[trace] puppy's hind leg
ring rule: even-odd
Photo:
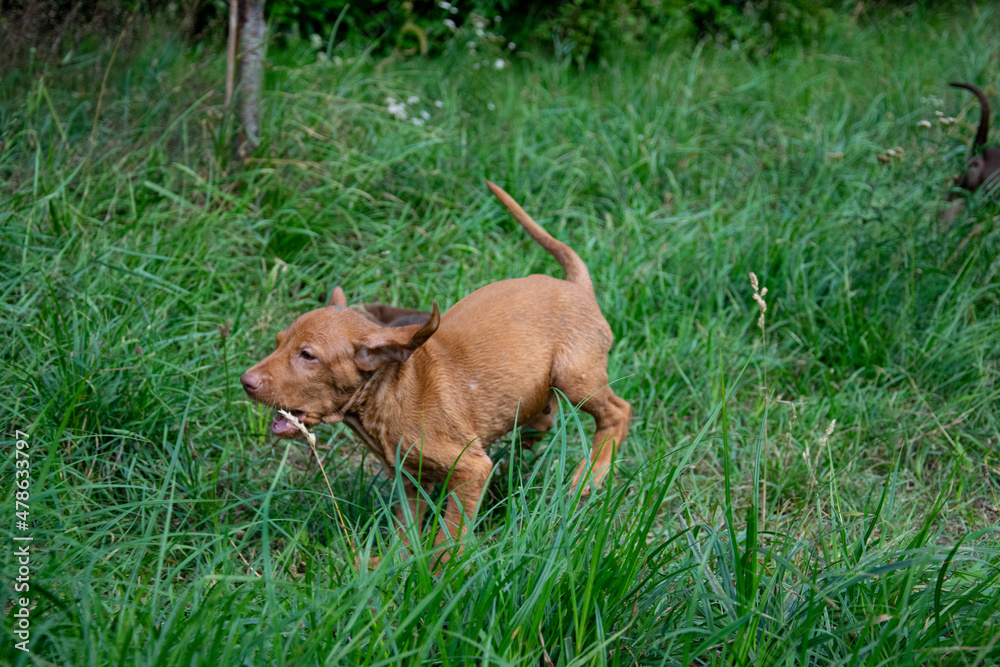
[[[572,488],[576,489],[581,482],[586,482],[581,493],[585,496],[599,488],[610,469],[613,456],[621,449],[626,437],[631,416],[631,407],[628,402],[614,394],[610,387],[605,386],[583,404],[582,409],[595,417],[596,431],[589,459],[581,462],[575,471],[572,482]]]
[[[465,452],[457,462],[447,482],[449,497],[444,516],[444,525],[435,539],[435,546],[440,545],[450,537],[457,542],[468,530],[467,521],[474,519],[486,485],[492,472],[493,463],[485,453]],[[440,556],[440,563],[447,561],[451,555],[446,549]]]
[[[598,368],[577,363],[564,365],[554,383],[574,405],[582,403],[582,409],[595,418],[596,431],[589,459],[581,462],[574,473],[572,486],[575,490],[581,482],[585,483],[581,494],[585,496],[600,486],[610,469],[612,457],[622,446],[626,437],[631,416],[631,405],[616,395],[608,385],[606,361],[602,360]]]

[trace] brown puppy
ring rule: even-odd
[[[435,544],[465,532],[465,517],[473,517],[493,466],[483,447],[546,409],[553,386],[595,418],[596,432],[590,458],[577,467],[572,485],[584,484],[583,494],[600,484],[608,472],[614,452],[624,443],[631,415],[631,405],[614,394],[608,385],[607,358],[613,335],[598,306],[588,270],[577,254],[539,227],[508,194],[490,182],[486,184],[536,242],[557,259],[567,274],[564,281],[543,274],[501,281],[478,289],[440,316],[436,302],[427,322],[398,327],[381,327],[348,307],[342,290],[335,290],[330,306],[304,314],[277,336],[277,350],[240,377],[250,398],[290,412],[308,426],[342,421],[354,430],[390,471],[398,460],[425,491],[437,483],[446,483],[450,496],[444,518],[446,529],[438,533]],[[426,508],[415,483],[404,481],[410,514],[419,523]],[[280,437],[295,437],[299,432],[285,417],[277,416],[270,429]],[[396,514],[402,524],[405,513],[402,507]]]
[[[973,84],[952,82],[951,86],[971,91],[980,102],[981,111],[978,129],[972,144],[973,157],[968,164],[964,173],[954,178],[953,182],[958,187],[973,192],[984,185],[996,183],[1000,178],[1000,148],[984,146],[988,138],[990,118],[990,106],[988,98],[982,90]],[[950,222],[957,214],[961,206],[961,202],[946,210],[944,217],[946,222]],[[953,192],[948,197],[949,202],[959,199],[961,195]]]

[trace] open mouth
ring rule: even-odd
[[[298,436],[301,432],[296,425],[291,422],[286,416],[278,412],[275,416],[270,426],[272,433],[282,438],[290,438]],[[303,424],[306,424],[306,412],[299,410],[286,410]]]

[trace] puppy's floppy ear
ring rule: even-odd
[[[367,371],[374,371],[389,362],[404,362],[418,348],[430,338],[440,325],[440,314],[435,300],[430,318],[424,325],[415,324],[407,326],[381,329],[366,336],[356,349],[355,361],[358,368]]]
[[[333,289],[327,306],[347,307],[348,306],[346,295],[342,288],[338,285]]]

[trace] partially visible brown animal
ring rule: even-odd
[[[350,307],[370,321],[385,327],[397,327],[415,324],[424,324],[432,317],[430,312],[413,309],[390,306],[378,303],[362,303]],[[341,287],[337,286],[331,294],[328,306],[347,302],[346,295]]]
[[[435,545],[466,532],[466,518],[474,516],[493,465],[484,448],[518,424],[541,414],[550,403],[553,386],[594,417],[597,427],[589,460],[578,465],[571,483],[585,494],[600,484],[609,471],[613,455],[625,443],[632,407],[608,387],[607,358],[614,337],[597,304],[588,268],[574,251],[548,234],[505,192],[490,182],[486,184],[534,240],[559,261],[566,273],[565,281],[542,274],[501,281],[475,290],[441,316],[435,303],[427,322],[386,328],[348,308],[343,290],[335,290],[329,306],[304,314],[277,336],[277,349],[240,378],[246,392],[252,399],[288,411],[308,426],[342,421],[354,430],[390,471],[398,461],[417,483],[403,478],[410,514],[419,523],[426,508],[416,484],[428,491],[436,483],[446,483],[450,498]],[[299,430],[280,414],[270,426],[279,437],[295,437]],[[406,512],[402,507],[396,515],[402,525]]]
[[[964,173],[952,179],[955,186],[973,192],[985,185],[994,183],[1000,180],[1000,148],[985,145],[988,139],[990,119],[990,105],[986,94],[978,87],[972,84],[952,81],[951,86],[968,90],[976,96],[981,106],[980,120],[972,146],[973,156],[969,162]],[[945,221],[949,222],[955,217],[962,206],[961,201],[945,211]],[[949,202],[961,198],[960,194],[953,192],[948,197]]]

